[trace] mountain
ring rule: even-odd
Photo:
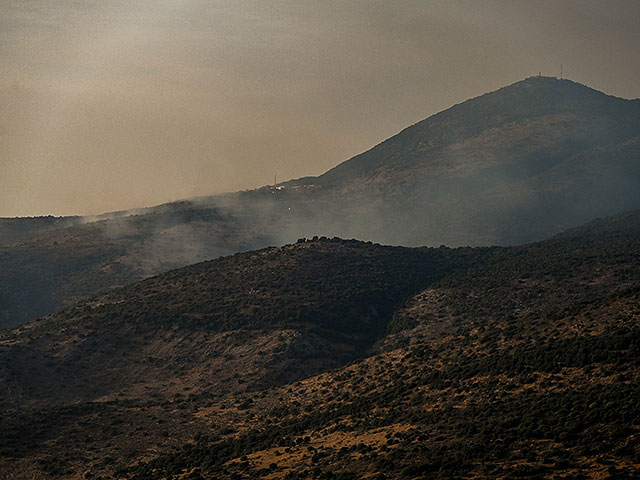
[[[292,183],[292,187],[312,183],[327,195],[335,195],[342,200],[335,205],[343,209],[342,215],[351,220],[358,215],[349,235],[405,245],[466,245],[517,244],[541,239],[595,218],[639,207],[640,194],[637,188],[640,169],[640,101],[619,99],[567,80],[533,77],[455,106],[410,127],[368,151],[341,164],[318,178]]]
[[[533,77],[454,106],[408,128],[389,139],[318,177],[308,177],[250,191],[207,197],[93,218],[75,219],[72,225],[49,221],[43,229],[35,219],[11,219],[11,225],[0,232],[0,267],[0,326],[13,326],[49,313],[87,297],[174,268],[236,252],[293,242],[298,238],[325,235],[410,246],[429,245],[470,246],[512,245],[539,240],[602,216],[640,207],[640,101],[616,98],[571,81],[545,77]]]
[[[408,478],[510,478],[559,476],[569,478],[636,478],[640,472],[640,350],[640,210],[595,221],[540,242],[514,247],[470,248],[406,248],[324,238],[239,254],[179,269],[112,291],[2,334],[0,341],[0,474],[6,478]]]

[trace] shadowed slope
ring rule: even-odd
[[[111,398],[116,394],[148,399],[150,394],[169,396],[186,384],[194,391],[224,392],[285,382],[342,364],[360,355],[385,332],[393,310],[415,291],[455,270],[467,266],[467,257],[477,263],[481,255],[468,249],[411,249],[379,246],[337,239],[307,242],[226,257],[177,270],[111,292],[5,334],[0,341],[2,403],[6,406],[42,402],[66,402]]]

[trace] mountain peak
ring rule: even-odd
[[[554,76],[534,75],[536,76],[527,77],[502,88],[507,88],[520,86],[524,86],[528,87],[532,86],[545,87],[549,88],[561,86],[570,86],[588,89],[594,91],[598,91],[583,84],[564,78],[559,78]]]
[[[493,149],[503,144],[513,132],[515,123],[522,125],[522,135],[530,137],[534,147],[537,139],[531,138],[540,135],[564,142],[569,141],[590,144],[595,140],[610,143],[615,139],[602,136],[628,137],[637,133],[640,120],[640,100],[628,100],[612,96],[570,80],[534,75],[502,88],[465,101],[427,118],[407,128],[369,150],[340,164],[319,177],[320,183],[327,185],[338,185],[348,182],[353,183],[354,177],[369,176],[380,176],[380,169],[393,168],[397,170],[413,169],[420,165],[432,165],[431,159],[455,145],[466,145],[489,131],[493,132],[493,144],[485,142],[486,147]],[[569,135],[579,135],[579,139],[569,140],[565,129],[554,128],[556,122],[573,122],[577,131]],[[461,156],[464,152],[460,151],[455,156]],[[610,128],[601,129],[607,123]]]
[[[500,98],[505,96],[510,100],[516,100],[516,96],[522,101],[528,99],[535,100],[544,104],[572,103],[578,101],[594,102],[619,101],[622,103],[628,103],[628,100],[606,94],[588,86],[572,80],[538,75],[526,78],[497,90],[469,100],[462,103],[472,102],[478,99],[487,97],[493,99]],[[596,106],[592,104],[588,106]]]

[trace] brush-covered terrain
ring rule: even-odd
[[[68,228],[39,229],[33,225],[37,219],[24,219],[34,229],[31,237],[0,247],[0,327],[14,326],[55,311],[80,300],[164,271],[220,256],[261,247],[268,245],[267,237],[241,226],[236,218],[222,214],[217,208],[197,209],[186,203],[172,205],[171,209],[160,208],[129,215],[124,214],[80,223]]]
[[[297,238],[318,235],[365,239],[381,243],[412,246],[465,246],[513,245],[540,240],[596,218],[640,207],[640,101],[617,98],[568,80],[535,76],[452,107],[418,123],[318,177],[309,177],[255,190],[193,200],[90,218],[48,218],[0,219],[0,327],[13,326],[63,308],[85,298],[174,268],[241,251],[295,242]]]
[[[634,212],[596,221],[540,242],[517,247],[469,248],[404,248],[324,238],[222,258],[162,274],[74,305],[58,313],[3,333],[0,339],[0,478],[123,478],[132,479],[301,478],[638,478],[640,467],[640,213]]]

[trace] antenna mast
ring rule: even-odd
[[[561,63],[560,75],[560,79],[563,79],[563,64]]]

